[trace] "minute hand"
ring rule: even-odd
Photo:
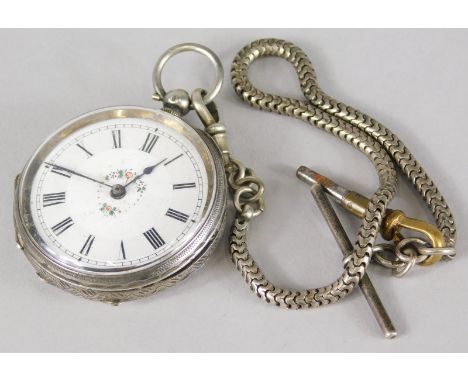
[[[146,175],[151,174],[153,170],[167,160],[167,157],[156,164],[145,168],[144,170],[143,168],[143,172],[134,178],[124,186],[125,188],[129,185],[133,183],[139,179],[144,175]]]
[[[108,187],[112,188],[112,186],[103,182],[92,178],[85,175],[79,173],[73,170],[54,164],[48,162],[44,162],[45,164],[65,171],[77,176],[84,178],[103,185]]]

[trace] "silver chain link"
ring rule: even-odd
[[[395,276],[402,277],[416,265],[422,263],[430,256],[441,256],[447,259],[455,257],[454,247],[456,228],[450,209],[432,181],[402,142],[389,130],[367,115],[328,96],[319,88],[311,62],[302,50],[290,43],[280,40],[265,39],[253,42],[240,51],[234,60],[231,72],[233,86],[240,97],[246,102],[259,109],[298,118],[336,136],[355,147],[369,158],[378,172],[380,185],[368,205],[365,217],[362,221],[357,240],[352,253],[343,260],[344,272],[335,282],[325,287],[299,291],[280,288],[272,284],[265,276],[250,254],[247,245],[247,233],[251,220],[264,211],[264,184],[253,171],[231,156],[228,146],[225,126],[218,121],[216,108],[213,102],[206,104],[204,97],[206,93],[203,89],[196,89],[190,98],[190,102],[204,124],[207,132],[213,137],[222,153],[229,185],[233,191],[233,202],[237,212],[230,239],[230,247],[232,259],[250,287],[264,301],[288,308],[311,308],[335,302],[349,294],[365,274],[369,263],[372,258],[378,263],[392,270]],[[396,246],[387,244],[374,244],[386,210],[397,189],[396,163],[419,192],[431,210],[436,220],[438,228],[443,234],[448,248],[431,248],[426,241],[417,238],[402,239]],[[249,65],[261,56],[276,56],[286,59],[295,67],[304,95],[309,102],[264,93],[253,86],[247,77]],[[390,251],[391,257],[386,256]]]
[[[400,241],[396,245],[387,243],[375,245],[373,249],[373,259],[376,263],[392,270],[393,275],[400,278],[406,275],[415,265],[423,263],[429,256],[451,256],[455,255],[455,250],[453,247],[441,248],[434,248],[425,240],[415,237],[408,238],[405,238]]]
[[[212,136],[222,153],[226,172],[229,185],[234,192],[233,198],[233,202],[239,216],[249,220],[260,215],[264,209],[264,200],[263,196],[265,188],[262,180],[256,176],[253,170],[245,166],[238,160],[232,157],[228,147],[225,127],[219,122],[215,104],[212,102],[207,105],[203,98],[205,91],[202,89],[197,89],[192,93],[191,102],[199,117],[205,126],[206,132]],[[208,110],[211,105],[212,110]]]
[[[326,95],[319,87],[311,62],[301,49],[289,42],[273,39],[261,39],[253,42],[242,49],[233,61],[231,75],[234,88],[243,101],[258,109],[298,118],[335,136],[352,145],[369,158],[377,170],[380,185],[372,197],[361,225],[353,251],[344,264],[344,272],[335,282],[324,287],[299,291],[280,288],[270,283],[250,254],[247,244],[247,232],[252,218],[263,210],[263,184],[251,171],[233,159],[226,162],[229,183],[235,191],[234,200],[238,213],[233,225],[230,243],[232,260],[254,293],[266,302],[289,308],[311,308],[335,302],[349,294],[362,278],[373,255],[375,243],[385,211],[397,189],[397,177],[395,165],[397,165],[420,194],[433,214],[439,229],[444,235],[448,248],[427,254],[439,254],[448,259],[454,257],[455,252],[450,249],[454,247],[456,231],[455,223],[449,207],[431,179],[398,137],[371,117]],[[265,93],[254,87],[248,78],[248,70],[253,61],[263,56],[275,56],[285,59],[293,65],[298,75],[301,87],[307,102]],[[399,275],[407,273],[416,263],[424,261],[425,257],[406,242],[401,244],[397,257],[399,264],[386,264],[394,267]]]
[[[233,202],[236,209],[239,215],[248,220],[261,214],[264,209],[264,200],[263,196],[264,192],[264,185],[262,180],[256,176],[253,170],[244,166],[240,161],[230,158],[230,162],[226,167],[226,171],[228,175],[228,182],[230,186],[234,191]]]

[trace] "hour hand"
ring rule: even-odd
[[[71,174],[84,178],[103,185],[108,187],[112,188],[112,186],[101,181],[97,180],[85,175],[79,173],[73,170],[66,168],[62,166],[47,162],[45,162],[43,163],[54,168],[65,171]]]

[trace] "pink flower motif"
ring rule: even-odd
[[[129,171],[126,171],[125,175],[127,179],[131,178],[133,176],[133,172]]]

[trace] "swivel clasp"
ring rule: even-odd
[[[417,251],[420,256],[425,256],[416,263],[420,265],[432,265],[440,261],[443,256],[455,254],[454,248],[446,247],[446,241],[441,231],[434,225],[421,220],[408,217],[400,210],[386,209],[381,226],[381,234],[384,239],[391,241],[399,248],[405,238],[401,232],[403,228],[423,235],[428,239],[423,241],[419,239],[413,242],[424,243]],[[364,196],[357,192],[349,190],[337,184],[330,179],[302,165],[297,171],[297,177],[310,185],[316,184],[320,184],[328,195],[337,203],[357,217],[364,218],[370,200]]]

